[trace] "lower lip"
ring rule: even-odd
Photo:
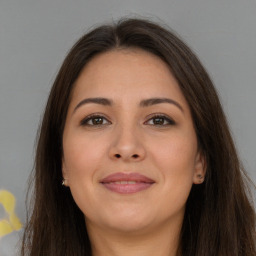
[[[154,184],[152,183],[144,183],[128,184],[124,184],[106,183],[102,183],[103,186],[109,190],[110,190],[117,193],[124,194],[130,194],[145,190],[152,186]]]

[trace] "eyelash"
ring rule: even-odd
[[[90,115],[81,121],[80,124],[82,126],[97,126],[106,125],[104,124],[98,124],[100,125],[94,124],[88,124],[88,122],[92,120],[97,118],[101,118],[106,120],[108,119],[104,117],[104,116],[96,114],[92,114],[94,115]]]
[[[159,126],[164,126],[175,125],[175,121],[174,120],[170,118],[165,115],[160,114],[156,114],[152,116],[151,117],[147,122],[151,120],[158,119],[156,118],[163,119],[165,120],[163,121],[168,123],[166,124],[152,124],[150,125]]]
[[[176,124],[175,121],[165,115],[160,114],[156,114],[152,116],[151,116],[149,120],[145,122],[149,122],[151,120],[158,119],[156,118],[163,119],[164,119],[164,123],[168,122],[166,123],[168,124],[151,124],[149,125],[156,126],[165,126],[174,125]],[[102,119],[106,120],[108,119],[103,116],[98,114],[93,114],[89,116],[88,116],[80,122],[80,125],[83,126],[93,126],[98,127],[104,125],[106,125],[106,123],[104,124],[88,124],[88,122],[98,118],[98,119]],[[109,122],[108,120],[107,122]]]

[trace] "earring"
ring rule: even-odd
[[[199,182],[201,183],[205,180],[204,179],[203,175],[199,174],[196,176],[199,178]]]
[[[66,186],[66,179],[63,179],[62,182],[62,186]]]

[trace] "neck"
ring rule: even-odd
[[[178,251],[179,247],[179,240],[181,225],[182,223],[179,223],[180,225],[176,225],[172,227],[164,224],[156,229],[152,230],[146,230],[138,232],[127,232],[111,231],[93,227],[94,228],[90,228],[90,224],[87,223],[87,227],[92,247],[92,256],[126,256],[130,255],[137,256],[176,256],[180,255]]]

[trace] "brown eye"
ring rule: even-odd
[[[162,117],[158,117],[153,119],[153,123],[156,125],[163,125],[165,121],[166,120]]]
[[[95,118],[93,118],[92,121],[93,126],[94,125],[98,125],[103,124],[103,118],[99,117]]]
[[[105,117],[97,115],[93,116],[90,116],[81,121],[80,124],[83,126],[97,126],[104,125],[110,123]]]
[[[147,121],[147,124],[151,125],[160,126],[174,125],[176,123],[173,120],[165,116],[161,115],[158,115],[153,117]]]

